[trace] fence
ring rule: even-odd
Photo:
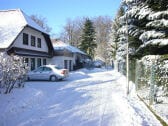
[[[156,104],[160,103],[167,104],[168,104],[168,58],[165,54],[165,56],[146,56],[141,59],[136,61],[135,78],[135,83],[137,92],[140,97],[150,105],[155,103]]]

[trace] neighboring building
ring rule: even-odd
[[[7,52],[10,56],[11,54],[16,55],[23,56],[28,64],[32,70],[39,66],[46,64],[48,64],[53,55],[54,50],[51,42],[49,34],[42,28],[33,21],[32,19],[19,9],[14,9],[16,10],[8,10],[0,11],[0,52]]]
[[[53,45],[54,49],[54,56],[51,60],[51,64],[55,64],[61,67],[69,69],[70,71],[76,69],[83,67],[84,64],[87,59],[90,59],[90,57],[88,57],[88,55],[77,48],[75,47],[58,40],[52,40]]]

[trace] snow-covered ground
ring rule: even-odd
[[[140,100],[136,97],[133,86],[130,87],[131,91],[129,96],[126,95],[126,82],[125,77],[116,72],[111,70],[99,69],[87,70],[86,68],[81,70],[70,73],[70,77],[63,81],[58,82],[38,81],[30,82],[26,82],[25,88],[20,89],[16,89],[10,94],[5,95],[0,93],[0,126],[158,126],[162,125],[159,122]]]
[[[165,97],[161,96],[157,97],[158,102],[159,101],[163,101],[160,103],[155,103],[155,102],[151,105],[150,106],[150,102],[149,98],[150,88],[143,88],[142,90],[138,90],[137,93],[139,96],[140,97],[141,97],[146,104],[151,107],[152,110],[159,116],[168,124],[168,97],[164,96]],[[163,94],[161,91],[158,93]]]

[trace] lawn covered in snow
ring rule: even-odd
[[[146,107],[136,96],[134,92],[134,86],[131,86],[131,92],[129,96],[126,95],[126,79],[120,74],[115,71],[103,69],[95,69],[89,70],[85,69],[81,69],[81,70],[70,73],[70,77],[65,80],[57,82],[41,81],[34,81],[26,82],[25,87],[21,89],[16,89],[10,94],[5,95],[0,93],[0,126],[159,126],[161,125],[158,121],[153,115]]]

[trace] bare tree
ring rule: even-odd
[[[49,32],[47,33],[51,32],[52,28],[51,30],[51,26],[50,28],[47,23],[47,19],[41,16],[37,15],[32,15],[30,16],[32,20],[33,20],[47,32]]]
[[[109,63],[110,59],[109,61],[109,52],[107,50],[109,46],[108,42],[109,40],[109,36],[111,25],[112,20],[111,17],[107,16],[100,16],[95,18],[94,19],[94,23],[96,30],[96,38],[97,46],[96,53],[96,57],[106,62],[107,63]]]
[[[80,37],[82,33],[83,24],[84,20],[84,18],[77,18],[73,20],[69,19],[68,18],[66,24],[63,29],[63,30],[60,34],[60,39],[65,42],[77,47],[80,45],[81,39]]]

